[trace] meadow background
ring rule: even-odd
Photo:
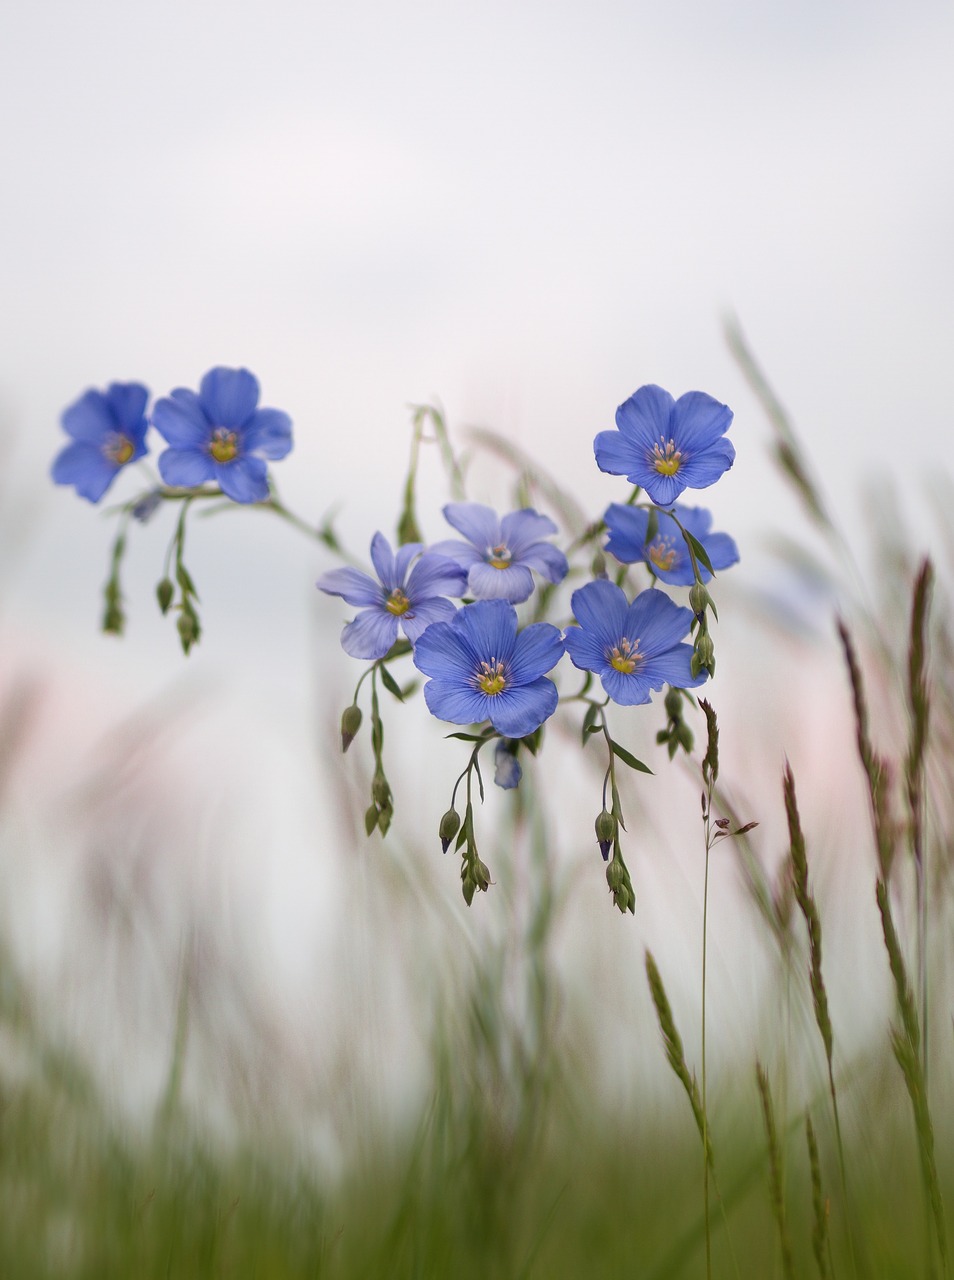
[[[948,375],[954,293],[952,15],[946,4],[541,5],[74,4],[9,5],[0,21],[0,781],[0,1275],[694,1276],[704,1274],[701,1151],[690,1108],[668,1065],[643,968],[647,948],[656,956],[691,1069],[698,1072],[703,851],[696,774],[678,765],[627,786],[635,918],[612,911],[592,830],[600,783],[557,724],[522,796],[488,796],[481,848],[499,883],[468,912],[435,831],[461,763],[415,708],[388,708],[397,816],[385,843],[360,833],[366,742],[340,761],[336,722],[357,674],[337,645],[342,610],[312,587],[332,557],[256,512],[197,522],[189,542],[206,635],[186,662],[152,599],[169,528],[135,529],[126,573],[130,627],[122,642],[97,632],[111,530],[103,515],[47,481],[62,409],[87,386],[138,378],[159,395],[219,362],[255,369],[266,402],[292,414],[297,447],[273,472],[290,507],[317,521],[333,510],[342,539],[361,556],[375,527],[393,533],[409,446],[408,405],[439,398],[461,448],[484,426],[526,450],[594,517],[626,490],[592,465],[592,437],[640,383],[706,391],[733,406],[737,464],[704,499],[743,554],[719,585],[717,706],[725,802],[760,827],[712,860],[709,908],[708,1098],[724,1215],[712,1213],[718,1275],[785,1274],[754,1061],[770,1078],[785,1168],[783,1198],[797,1273],[816,1274],[804,1112],[813,1115],[830,1212],[831,1274],[928,1275],[932,1264],[911,1107],[889,1037],[895,998],[874,891],[877,860],[836,613],[850,624],[866,679],[875,747],[898,763],[893,815],[905,823],[910,606],[918,564],[929,553],[937,571],[927,628],[931,726],[925,761],[931,993],[929,1084],[941,1191],[951,1205],[951,554]],[[822,1044],[813,1018],[804,921],[784,893],[789,837],[780,776],[792,766],[820,915],[848,1179],[841,1185]],[[785,406],[836,533],[815,518],[777,465],[778,428],[725,337],[726,319],[740,327]],[[912,975],[919,934],[903,828],[891,894]],[[469,497],[504,506],[514,477],[490,456],[474,456]],[[425,457],[420,506],[426,537],[444,537],[440,467]],[[649,759],[662,710],[614,717],[618,737]]]

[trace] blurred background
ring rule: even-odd
[[[254,369],[267,404],[291,413],[296,449],[272,470],[287,505],[315,524],[333,512],[342,541],[362,560],[375,528],[393,535],[410,442],[408,405],[438,398],[461,447],[471,427],[489,427],[534,455],[594,519],[627,489],[594,468],[591,440],[639,384],[706,391],[733,407],[737,464],[703,500],[743,553],[720,587],[719,674],[711,692],[723,726],[724,769],[759,829],[756,850],[770,877],[786,845],[778,776],[786,753],[804,782],[805,823],[819,835],[818,880],[834,915],[832,998],[849,1041],[884,1027],[888,971],[857,966],[877,931],[877,916],[838,905],[840,879],[871,868],[865,840],[838,864],[823,854],[866,821],[832,614],[865,597],[848,565],[816,538],[769,460],[770,426],[725,342],[724,321],[734,316],[786,406],[872,593],[904,631],[898,596],[880,593],[881,549],[902,512],[913,554],[935,542],[934,511],[948,505],[949,368],[954,322],[954,85],[950,73],[954,16],[946,3],[617,3],[216,3],[47,2],[6,7],[0,45],[0,696],[4,714],[1,910],[12,953],[46,1015],[133,1113],[163,1097],[183,1025],[215,1026],[186,1053],[185,1094],[221,1110],[308,1095],[378,1099],[383,1115],[422,1092],[437,994],[476,956],[493,953],[518,968],[540,874],[526,844],[495,848],[494,825],[517,801],[489,797],[481,849],[500,883],[466,912],[454,862],[441,858],[435,832],[463,759],[414,708],[387,707],[397,809],[387,842],[358,835],[369,752],[363,738],[341,764],[336,723],[359,672],[337,648],[345,610],[312,586],[333,558],[269,516],[245,510],[190,524],[188,562],[200,593],[205,636],[187,661],[152,598],[172,524],[133,528],[125,575],[129,620],[124,640],[98,634],[112,522],[48,478],[63,408],[89,386],[140,379],[158,396],[221,363]],[[628,788],[636,920],[612,912],[592,831],[600,783],[554,731],[530,782],[549,829],[550,874],[564,887],[553,966],[577,1021],[571,1046],[613,1106],[664,1067],[640,966],[651,944],[696,1037],[701,881],[698,785],[689,771],[652,759],[659,775]],[[768,940],[756,941],[737,863],[727,854],[714,879],[713,1053],[736,1042],[740,1015],[759,1022]],[[803,539],[850,594],[845,598],[777,560],[777,538]],[[420,510],[426,538],[445,538],[439,463],[424,457]],[[468,496],[505,507],[512,476],[478,460]],[[618,737],[647,756],[663,711],[618,717]],[[332,1107],[315,1141],[333,1159],[348,1147]]]

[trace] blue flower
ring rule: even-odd
[[[53,463],[51,474],[55,483],[75,486],[77,494],[95,503],[101,499],[121,468],[146,454],[145,436],[148,426],[144,411],[149,395],[146,387],[137,383],[111,383],[105,393],[90,389],[62,413],[61,424],[73,442],[64,447]]]
[[[537,729],[555,710],[559,699],[555,684],[544,675],[556,665],[564,651],[559,629],[547,623],[533,623],[518,634],[516,610],[505,600],[486,600],[464,606],[450,621],[433,623],[418,640],[413,655],[414,664],[431,679],[424,686],[424,699],[434,717],[457,724],[478,724],[488,720],[497,732],[512,739],[522,738]]]
[[[258,380],[247,370],[215,367],[202,378],[199,394],[181,387],[157,402],[153,414],[154,424],[170,445],[158,458],[158,467],[167,485],[192,488],[214,481],[228,498],[240,503],[262,502],[269,497],[266,461],[283,458],[292,448],[290,417],[282,411],[257,407],[260,391]]]
[[[618,560],[628,564],[644,559],[660,580],[670,585],[692,585],[695,579],[691,557],[681,530],[671,516],[663,512],[657,512],[658,529],[652,541],[646,542],[650,511],[624,504],[611,504],[603,517],[610,535],[605,548]],[[684,529],[701,543],[715,571],[728,568],[739,561],[739,552],[733,539],[725,533],[710,533],[712,517],[707,509],[677,505],[672,510]],[[700,561],[698,565],[701,581],[708,582],[712,576]]]
[[[705,670],[693,679],[690,668],[693,647],[680,641],[689,633],[693,618],[692,610],[677,606],[664,592],[654,589],[643,590],[630,605],[621,588],[606,579],[591,582],[572,593],[571,606],[579,626],[567,629],[564,639],[566,649],[574,665],[599,675],[606,693],[613,701],[622,705],[636,705],[650,702],[650,691],[661,689],[667,683],[680,688],[697,687],[709,677]]]
[[[341,645],[350,656],[374,661],[384,656],[395,642],[400,626],[413,644],[431,623],[446,621],[454,616],[456,608],[445,596],[463,594],[466,585],[464,573],[456,563],[445,557],[428,552],[422,555],[423,545],[415,542],[402,545],[395,554],[386,538],[378,531],[371,541],[371,559],[379,580],[351,567],[328,571],[316,582],[319,588],[329,594],[341,596],[348,604],[365,606],[352,622],[343,627]]]
[[[494,757],[495,768],[494,783],[503,789],[513,789],[519,786],[522,776],[522,768],[517,757],[512,740],[505,738],[501,738],[496,742]]]
[[[501,599],[514,604],[526,600],[534,589],[531,570],[535,570],[552,583],[560,582],[569,570],[565,554],[541,539],[559,531],[553,521],[530,508],[522,509],[499,518],[491,508],[477,503],[451,503],[442,508],[445,517],[468,541],[448,540],[435,544],[432,550],[453,558],[467,572],[467,590],[476,599]]]
[[[732,410],[709,395],[695,391],[686,393],[676,400],[662,388],[651,384],[641,387],[616,411],[617,430],[601,431],[594,440],[594,450],[598,467],[605,472],[626,476],[629,482],[644,488],[654,503],[669,508],[685,488],[704,488],[716,482],[735,460],[734,446],[723,438],[733,419]]]

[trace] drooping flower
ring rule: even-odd
[[[731,442],[723,438],[733,419],[732,410],[709,395],[696,391],[686,393],[677,400],[660,387],[650,384],[640,388],[616,410],[617,429],[600,432],[593,441],[598,468],[611,474],[625,475],[629,482],[644,488],[653,502],[669,508],[686,488],[704,488],[714,483],[734,463],[735,451]]]
[[[549,623],[535,623],[518,632],[516,610],[505,600],[485,600],[464,606],[450,621],[433,623],[421,636],[414,649],[413,662],[430,679],[423,688],[427,707],[436,718],[458,724],[478,724],[488,720],[497,732],[515,740],[533,732],[555,711],[558,701],[557,687],[544,675],[555,666],[564,652],[560,631]]]
[[[494,778],[495,784],[503,789],[513,789],[519,786],[522,776],[522,769],[512,740],[505,738],[499,738],[496,743],[494,755],[494,763],[495,767]]]
[[[203,376],[198,393],[179,387],[154,407],[153,422],[170,446],[159,456],[158,467],[167,485],[193,488],[214,481],[228,498],[240,503],[262,502],[269,497],[266,460],[282,459],[292,448],[291,421],[286,413],[272,408],[258,408],[260,389],[257,378],[246,369],[214,368]]]
[[[64,411],[60,422],[72,441],[63,448],[53,463],[51,474],[55,483],[73,485],[79,495],[94,503],[101,499],[121,469],[146,454],[145,436],[148,424],[144,413],[149,394],[146,387],[138,383],[111,383],[105,392],[90,389]]]
[[[563,553],[542,539],[559,531],[553,521],[529,507],[500,517],[490,508],[478,503],[450,503],[443,508],[444,518],[468,540],[447,540],[435,544],[432,550],[453,558],[467,572],[467,591],[477,599],[501,599],[515,604],[526,600],[533,590],[532,569],[554,584],[561,581],[568,571],[568,561]]]
[[[695,688],[709,677],[705,671],[693,678],[690,667],[693,649],[690,644],[680,643],[689,631],[694,617],[690,609],[677,606],[664,592],[651,588],[640,593],[631,604],[622,589],[607,579],[597,579],[574,591],[570,604],[579,626],[567,628],[563,642],[574,666],[597,673],[609,698],[622,705],[638,705],[650,702],[650,693],[668,684],[682,688]]]
[[[611,504],[603,517],[610,535],[605,547],[618,561],[629,563],[644,560],[660,580],[670,585],[691,585],[695,580],[691,556],[682,532],[674,519],[664,512],[657,512],[658,528],[652,540],[647,542],[649,510],[623,504]],[[738,562],[739,552],[733,539],[725,533],[711,533],[712,515],[707,509],[677,505],[672,510],[683,528],[702,544],[715,571],[725,569]],[[700,560],[698,565],[701,581],[708,582],[712,576]]]
[[[354,620],[343,628],[341,646],[353,657],[374,661],[384,656],[397,639],[399,627],[413,644],[430,624],[452,618],[457,609],[445,596],[462,596],[466,586],[465,575],[458,565],[447,557],[424,551],[421,543],[405,543],[394,553],[387,539],[378,531],[371,541],[371,557],[378,579],[349,566],[324,573],[316,585],[324,592],[342,597],[347,603],[364,607]]]

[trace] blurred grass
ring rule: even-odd
[[[343,1069],[328,1075],[341,1097],[300,1097],[300,1109],[240,1107],[225,1132],[180,1097],[182,1054],[213,1001],[180,999],[169,1079],[153,1118],[131,1119],[74,1049],[65,1048],[10,951],[0,945],[0,1280],[202,1277],[568,1280],[634,1277],[646,1280],[704,1276],[703,1155],[693,1105],[694,1072],[675,1027],[692,1043],[681,1008],[670,1009],[666,1042],[649,1017],[642,1032],[682,1066],[626,1105],[602,1097],[556,956],[559,921],[571,900],[528,777],[514,801],[508,833],[528,854],[519,893],[513,862],[500,858],[498,897],[481,907],[514,914],[506,927],[465,944],[418,994],[430,1029],[422,1101],[389,1115]],[[880,601],[876,616],[857,589],[860,573],[845,555],[847,580],[831,584],[851,637],[854,669],[844,675],[844,707],[856,706],[861,759],[845,763],[870,782],[874,828],[854,834],[871,867],[855,909],[875,911],[875,881],[896,930],[893,955],[871,954],[864,962],[887,975],[899,966],[919,975],[895,1010],[886,999],[881,1037],[848,1061],[824,992],[821,938],[827,903],[813,888],[813,831],[799,819],[792,774],[760,803],[787,810],[792,855],[772,877],[747,838],[738,841],[739,865],[763,934],[775,942],[780,960],[765,1016],[745,1023],[708,1104],[720,1199],[711,1212],[713,1275],[756,1280],[784,1275],[886,1278],[945,1276],[947,1263],[931,1242],[954,1199],[954,1044],[949,977],[954,896],[954,630],[947,588],[951,565],[939,564],[930,611],[923,570],[899,520],[881,519],[876,527]],[[793,430],[736,328],[731,343],[775,427],[777,460],[813,523],[833,545],[844,546]],[[441,909],[408,861],[382,863],[388,903],[404,894],[398,931]],[[17,690],[0,709],[0,794],[30,714],[28,696]],[[632,1006],[620,994],[645,981],[639,962],[606,975],[599,1016],[612,1021]],[[336,1115],[340,1159],[316,1158],[317,1109]],[[924,1128],[930,1122],[937,1187],[923,1186]],[[883,722],[908,726],[877,754],[871,740]],[[889,711],[878,720],[857,697],[861,681]],[[939,532],[939,547],[954,555],[950,524]],[[654,964],[657,1011],[665,977]],[[811,792],[812,778],[801,775],[798,801]],[[717,797],[722,812],[734,816],[727,792]],[[230,1045],[221,1041],[223,1079]]]

